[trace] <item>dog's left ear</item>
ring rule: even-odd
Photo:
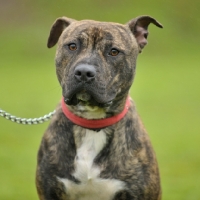
[[[73,21],[76,21],[73,19],[65,17],[60,17],[62,18],[58,18],[53,24],[51,28],[50,33],[47,44],[47,47],[50,48],[54,46],[58,41],[58,40],[64,29],[68,27]]]
[[[147,43],[148,29],[149,24],[152,23],[158,27],[161,28],[163,28],[163,26],[157,21],[153,18],[149,16],[140,16],[138,17],[133,19],[128,22],[127,24],[129,27],[131,31],[134,35],[140,48],[140,53],[144,47]]]

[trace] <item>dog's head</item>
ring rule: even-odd
[[[96,117],[84,116],[82,117],[91,118],[99,118],[107,116],[105,113],[115,114],[123,109],[123,106],[134,78],[137,56],[147,43],[148,30],[148,25],[152,23],[159,27],[163,26],[153,18],[148,16],[140,16],[130,21],[124,25],[116,23],[94,21],[90,20],[77,21],[66,17],[58,18],[54,23],[51,29],[48,41],[48,47],[51,48],[58,42],[58,46],[55,59],[56,63],[56,68],[58,79],[61,85],[66,104],[70,105],[71,109],[81,115],[81,111],[97,111],[101,110],[103,114]]]

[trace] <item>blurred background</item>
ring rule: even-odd
[[[136,78],[131,90],[131,95],[135,102],[154,146],[159,164],[163,191],[163,200],[200,200],[200,80],[200,38],[200,16],[199,12],[200,0],[165,0],[146,0],[142,1],[126,0],[121,1],[117,0],[34,0],[0,0],[0,108],[5,110],[17,116],[29,118],[39,117],[53,110],[61,97],[61,90],[55,75],[54,58],[56,48],[47,49],[46,45],[50,27],[56,18],[64,15],[78,20],[85,19],[92,19],[102,21],[110,21],[124,23],[139,15],[151,15],[163,24],[164,28],[160,29],[153,25],[149,27],[150,34],[148,44],[138,58]],[[37,151],[44,131],[48,125],[48,121],[43,125],[30,126],[18,125],[0,117],[0,200],[38,199],[35,187],[35,172]]]

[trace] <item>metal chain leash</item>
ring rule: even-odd
[[[13,122],[15,122],[19,124],[30,125],[34,125],[43,123],[49,120],[54,115],[56,111],[54,109],[54,111],[49,113],[49,114],[42,116],[44,117],[34,118],[22,118],[14,116],[1,109],[0,110],[0,116],[1,116]]]

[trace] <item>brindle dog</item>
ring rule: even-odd
[[[119,121],[105,127],[93,128],[87,128],[83,125],[78,125],[70,120],[64,114],[60,103],[58,106],[56,112],[50,124],[43,137],[38,154],[38,160],[36,181],[39,198],[42,200],[161,200],[161,191],[159,173],[156,157],[145,129],[138,115],[133,101],[131,99],[130,106],[125,116]],[[89,20],[77,21],[69,18],[63,17],[56,20],[51,29],[47,47],[52,48],[58,41],[58,46],[55,59],[57,76],[62,89],[62,93],[66,106],[70,112],[79,117],[91,120],[98,119],[106,119],[119,114],[124,108],[135,73],[137,57],[147,43],[148,27],[150,23],[162,28],[161,24],[153,18],[149,16],[140,16],[130,21],[124,25],[116,23],[102,22]]]

